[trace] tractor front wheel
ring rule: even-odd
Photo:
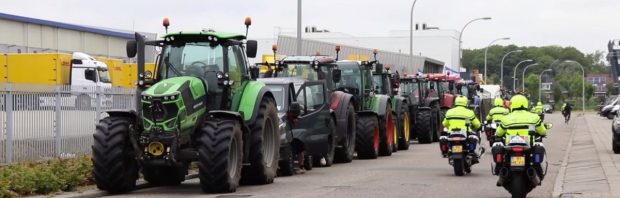
[[[378,155],[380,141],[378,117],[374,116],[360,116],[357,122],[356,147],[359,160],[360,159],[376,159]]]
[[[98,188],[113,194],[123,193],[128,192],[134,189],[138,175],[139,166],[132,154],[133,150],[130,145],[129,138],[130,131],[132,127],[132,120],[122,117],[108,117],[101,120],[96,127],[96,131],[94,135],[94,143],[92,147],[92,151],[93,173],[95,182]]]
[[[406,107],[406,105],[404,105],[401,109],[401,117],[399,120],[400,123],[399,128],[398,149],[401,150],[408,150],[410,146],[410,117],[409,112]]]

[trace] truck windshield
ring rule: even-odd
[[[168,45],[164,48],[164,52],[162,54],[161,69],[163,67],[161,76],[165,79],[180,76],[191,76],[204,77],[205,73],[211,71],[217,71],[224,72],[224,62],[223,47],[220,45],[215,45],[213,46],[206,42],[189,42],[178,45]]]
[[[111,80],[110,79],[108,70],[96,70],[98,71],[99,81],[103,83],[111,83]]]

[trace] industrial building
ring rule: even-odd
[[[105,28],[86,26],[26,17],[2,13],[0,13],[0,48],[0,53],[34,53],[57,52],[65,53],[82,52],[95,56],[122,59],[127,60],[126,53],[126,41],[134,39],[134,31],[116,30]],[[147,53],[146,61],[154,62],[155,53]],[[157,35],[153,33],[146,33],[140,32],[150,39],[155,39]],[[149,47],[148,51],[155,52],[153,47]]]

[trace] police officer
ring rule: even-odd
[[[447,131],[442,132],[442,136],[440,138],[440,146],[443,156],[447,157],[448,148],[448,144],[447,137],[452,130],[457,128],[462,129],[466,129],[469,127],[468,133],[471,134],[476,134],[476,135],[471,138],[469,144],[477,145],[479,141],[478,142],[478,137],[476,132],[481,126],[480,121],[476,117],[475,112],[467,108],[468,102],[467,97],[463,96],[458,96],[455,100],[455,107],[447,111],[447,112],[443,121],[443,124]],[[476,154],[473,162],[477,163],[478,157],[478,153],[476,152],[476,148],[474,145],[472,153]]]
[[[492,152],[494,157],[501,153],[503,149],[503,145],[501,142],[508,144],[512,136],[519,136],[524,137],[530,140],[530,135],[529,133],[531,125],[535,127],[535,132],[540,136],[544,137],[547,133],[546,127],[538,115],[527,111],[528,109],[528,101],[526,97],[522,95],[516,95],[510,100],[511,104],[510,107],[511,113],[502,118],[500,127],[497,129],[496,136],[496,141],[493,145]],[[533,148],[535,154],[541,154],[541,159],[537,164],[535,161],[534,166],[541,181],[544,177],[541,166],[542,158],[545,152],[544,145],[541,143],[536,143]],[[495,173],[497,175],[502,171],[501,162],[500,164],[496,164]],[[498,181],[498,186],[503,183],[501,175]]]
[[[488,123],[492,122],[496,122],[501,121],[501,120],[504,116],[509,114],[509,110],[504,107],[504,100],[503,100],[500,98],[496,98],[494,101],[494,108],[491,109],[487,115],[486,119]]]
[[[541,118],[543,121],[544,119],[544,109],[541,102],[539,102],[541,101],[537,102],[536,106],[532,108],[532,113],[534,113],[538,114]]]

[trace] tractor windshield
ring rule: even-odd
[[[419,95],[418,90],[419,89],[417,83],[413,82],[402,82],[400,88],[400,94],[403,95],[407,95],[412,93],[416,95],[416,96]]]
[[[280,77],[297,77],[306,80],[320,80],[325,79],[325,74],[328,72],[326,67],[321,67],[321,70],[318,72],[312,68],[313,67],[309,64],[287,64],[287,66],[281,70],[277,72],[277,76]]]
[[[161,76],[165,79],[180,76],[191,76],[204,77],[205,73],[211,71],[217,71],[224,72],[224,58],[223,47],[220,45],[210,45],[210,43],[204,42],[188,42],[186,43],[165,46],[162,55],[161,68]]]
[[[390,90],[390,86],[389,82],[387,78],[385,78],[383,74],[379,74],[377,75],[373,75],[373,83],[375,87],[375,90],[377,94],[387,95],[391,95]]]
[[[344,64],[339,64],[339,68],[341,69],[341,78],[340,82],[336,83],[336,89],[345,91],[346,92],[355,95],[361,94],[360,89],[364,89],[361,87],[362,83],[362,73],[359,66],[356,64],[346,64],[342,63]]]

